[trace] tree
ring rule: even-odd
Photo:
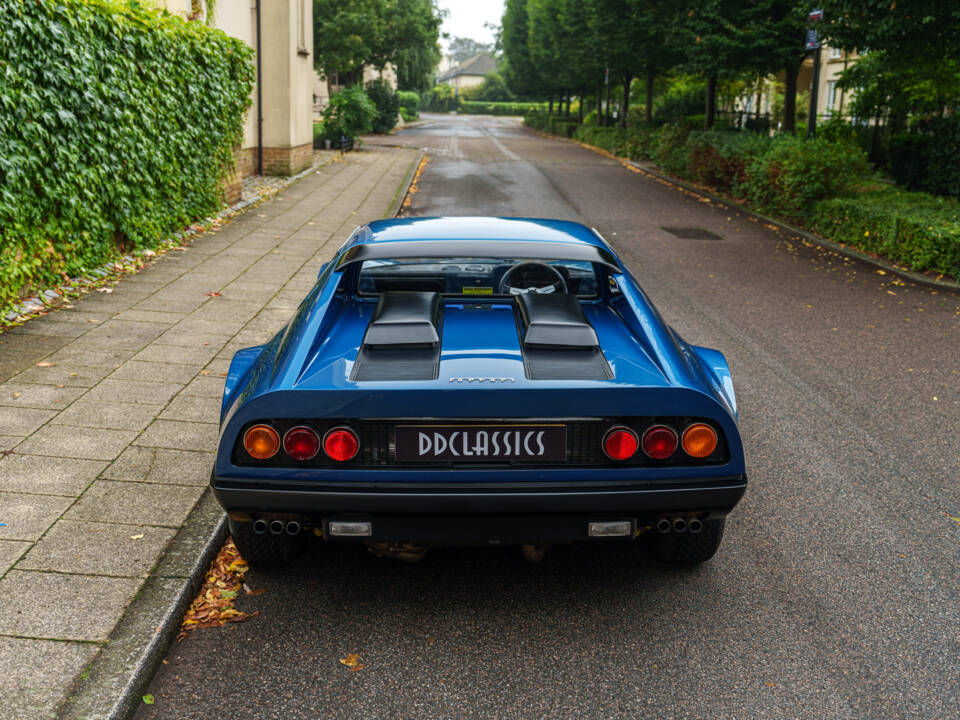
[[[337,0],[313,0],[314,34],[314,60],[316,69],[327,76],[330,84],[332,73],[339,72],[345,74],[356,73],[371,57],[373,39],[383,32],[381,0],[358,0],[348,3]]]
[[[484,44],[470,38],[455,36],[448,42],[448,54],[458,63],[462,62],[476,55],[484,52],[488,53],[492,53],[494,48],[493,44]]]
[[[527,0],[505,0],[505,9],[502,22],[501,42],[505,61],[503,71],[504,78],[512,92],[521,96],[529,96],[537,94],[537,70],[531,59],[529,44],[529,22]]]

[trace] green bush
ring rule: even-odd
[[[949,117],[925,119],[917,123],[910,134],[895,135],[890,142],[890,168],[897,182],[909,188],[952,197],[960,197],[960,164],[957,160],[960,156],[960,117],[954,115]]]
[[[209,27],[139,5],[102,0],[8,0],[0,3],[0,184],[0,308],[7,308],[29,289],[61,282],[64,276],[77,276],[131,249],[153,247],[194,220],[213,214],[222,204],[221,181],[234,164],[234,151],[242,140],[244,115],[254,80],[252,51],[243,43]]]
[[[324,135],[334,143],[339,143],[341,136],[352,139],[361,134],[371,132],[377,113],[377,109],[374,103],[359,86],[354,86],[333,94],[328,105],[323,112]]]
[[[686,142],[687,165],[683,175],[695,182],[740,196],[743,194],[741,187],[747,177],[747,167],[767,150],[773,141],[767,136],[750,132],[710,130],[690,133]]]
[[[891,188],[857,195],[853,197],[830,198],[816,204],[812,213],[810,225],[815,230],[830,239],[883,255],[918,270],[930,270],[960,278],[960,203],[951,199],[939,198],[923,193],[912,193]]]
[[[452,87],[444,83],[440,83],[421,95],[420,109],[425,111],[442,112],[449,112],[456,111],[458,106],[458,99],[455,95]]]
[[[546,110],[548,104],[535,102],[477,102],[460,100],[458,111],[464,114],[479,114],[505,116],[523,116],[531,112],[542,112]]]
[[[408,91],[399,91],[397,93],[400,103],[401,112],[406,111],[406,114],[411,115],[416,118],[418,112],[420,101],[420,97],[416,92]]]
[[[501,75],[495,72],[485,74],[483,83],[477,87],[466,90],[464,94],[466,99],[471,101],[492,102],[511,102],[515,100],[515,95],[510,91]]]
[[[597,114],[597,110],[592,110],[586,114],[583,121],[582,125],[594,126],[598,126]]]
[[[652,147],[651,156],[666,172],[686,177],[688,173],[689,163],[689,151],[686,144],[691,129],[685,122],[666,123],[658,130]]]
[[[847,193],[869,171],[863,152],[857,147],[844,143],[835,143],[821,138],[803,139],[790,135],[777,136],[766,152],[754,158],[747,167],[747,177],[742,186],[744,195],[762,209],[779,213],[789,218],[804,218],[818,201]]]
[[[396,91],[382,79],[376,79],[366,84],[365,91],[367,95],[376,107],[376,113],[371,128],[373,133],[389,133],[396,126],[400,108],[400,99]]]
[[[404,122],[409,123],[413,122],[419,119],[419,113],[409,113],[405,108],[401,106],[400,110],[400,114],[404,121]]]

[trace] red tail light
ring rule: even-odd
[[[646,430],[643,435],[642,444],[644,453],[649,457],[656,460],[663,460],[669,458],[675,451],[678,444],[676,432],[670,427],[663,425],[654,425]]]
[[[348,461],[355,457],[359,449],[359,441],[356,434],[351,430],[347,428],[340,427],[329,430],[324,438],[323,443],[324,452],[332,459],[339,462]]]
[[[608,457],[613,460],[620,461],[628,459],[634,455],[638,449],[639,443],[637,435],[633,431],[628,428],[622,427],[616,427],[610,429],[603,438],[603,450]]]
[[[297,461],[304,461],[309,460],[316,456],[320,448],[320,438],[314,430],[306,426],[297,426],[287,431],[283,439],[284,450],[288,456]]]

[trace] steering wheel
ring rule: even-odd
[[[545,263],[535,262],[521,262],[510,267],[504,274],[499,283],[498,294],[508,294],[515,295],[531,293],[545,294],[559,292],[566,294],[568,290],[564,277],[556,268]],[[518,286],[511,285],[510,280],[515,275],[519,275]]]

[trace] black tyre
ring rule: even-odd
[[[235,544],[241,556],[250,564],[267,564],[287,562],[295,557],[299,552],[302,546],[302,539],[300,535],[292,536],[285,533],[281,534],[275,534],[271,532],[257,533],[253,529],[253,522],[239,522],[228,517],[228,525]]]
[[[698,533],[684,532],[680,533],[672,532],[654,535],[654,548],[659,559],[664,562],[674,564],[695,564],[709,560],[715,555],[721,543],[725,522],[724,518],[704,521],[702,531]]]

